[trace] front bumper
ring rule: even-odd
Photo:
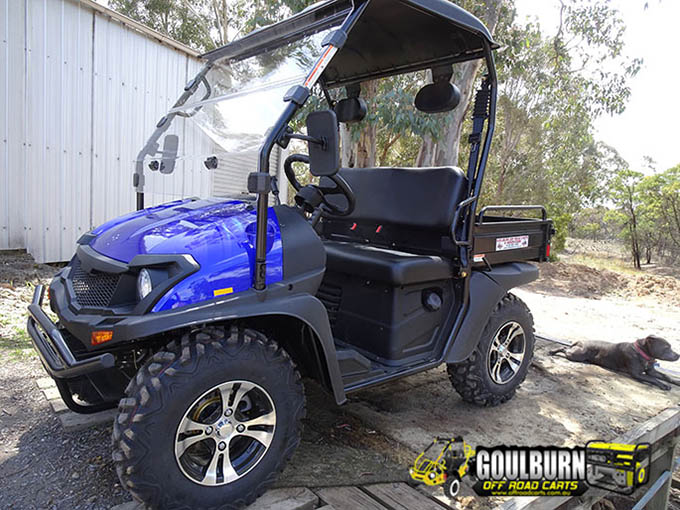
[[[35,290],[32,303],[28,306],[29,316],[27,323],[27,330],[45,368],[52,377],[58,379],[68,379],[113,367],[115,362],[114,355],[107,353],[77,361],[72,353],[57,326],[45,313],[42,309],[42,304],[44,293],[43,285],[38,285]]]

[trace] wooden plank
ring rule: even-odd
[[[271,490],[267,492],[245,510],[311,510],[315,508],[320,498],[307,488],[301,488],[284,488]]]
[[[50,387],[43,390],[42,390],[45,397],[48,401],[57,399],[61,399],[61,395],[56,387]]]
[[[244,510],[311,510],[315,508],[318,502],[318,497],[310,490],[306,488],[283,488],[281,489],[274,489],[267,492],[252,504]],[[113,507],[109,510],[144,510],[144,506],[134,501],[130,501]],[[332,510],[333,508],[327,506],[323,509]]]
[[[671,434],[675,434],[680,427],[680,410],[677,406],[665,410],[654,417],[616,438],[611,442],[632,444],[647,442],[655,446],[650,461],[653,464],[664,456],[668,450],[668,445],[662,446],[654,443],[660,443]],[[552,497],[548,498],[532,497],[521,497],[508,500],[500,506],[498,510],[576,510],[582,508],[589,508],[594,503],[612,493],[601,489],[590,488],[584,497]],[[643,494],[648,485],[635,492],[633,496]],[[655,478],[650,478],[652,484]]]
[[[60,399],[52,399],[54,400],[49,400],[49,403],[55,413],[60,413],[69,411],[68,408],[64,402]]]
[[[144,506],[141,504],[134,501],[130,501],[122,504],[116,505],[109,510],[144,510]]]
[[[366,510],[386,510],[387,507],[382,505],[357,487],[334,487],[332,488],[326,488],[315,490],[316,494],[321,498],[322,502],[329,504],[336,510],[355,510],[359,509]]]
[[[680,410],[677,406],[663,411],[660,414],[618,437],[614,442],[625,443],[638,443],[645,442],[654,443],[659,440],[676,431],[680,426]]]
[[[91,414],[79,414],[72,412],[61,413],[58,416],[64,430],[69,432],[81,430],[104,423],[112,423],[117,413],[117,409],[112,409],[107,411]]]
[[[389,483],[369,485],[362,488],[382,504],[389,508],[396,510],[441,510],[446,507],[442,506],[425,495],[403,483]]]
[[[649,482],[643,488],[645,492],[650,489],[653,484],[667,471],[672,471],[674,467],[675,449],[678,440],[674,437],[672,441],[668,441],[664,452],[660,459],[656,462],[652,462],[649,471]],[[669,476],[667,481],[660,486],[645,506],[645,510],[665,510],[668,506],[668,501],[671,483],[671,475]]]
[[[39,389],[43,390],[56,387],[55,383],[53,379],[49,377],[42,377],[44,378],[39,378],[35,381]]]

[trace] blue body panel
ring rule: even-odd
[[[246,290],[252,286],[255,258],[256,211],[252,203],[233,200],[206,199],[202,200],[181,200],[135,212],[110,221],[91,231],[96,237],[90,243],[91,248],[108,257],[128,263],[138,254],[187,254],[192,256],[201,267],[198,271],[181,281],[157,302],[152,312],[172,309],[214,298],[216,291],[222,291],[222,295]],[[283,278],[283,265],[280,229],[274,209],[269,208],[267,235],[267,284],[278,282]]]

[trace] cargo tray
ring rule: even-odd
[[[550,257],[550,240],[555,231],[551,220],[547,218],[547,212],[543,206],[488,206],[482,209],[477,218],[473,228],[473,265],[477,267],[511,262],[524,261],[544,262]],[[507,216],[490,215],[486,213],[497,211],[533,211],[541,211],[541,218],[534,218]]]

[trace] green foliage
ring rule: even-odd
[[[605,218],[618,227],[618,234],[629,244],[634,265],[639,268],[642,262],[651,263],[654,257],[663,256],[676,260],[680,255],[680,165],[659,174],[645,176],[644,174],[630,170],[622,170],[610,181],[610,197],[614,205],[613,209],[607,212]]]
[[[568,226],[574,217],[569,213],[560,212],[549,215],[552,219],[556,233],[552,238],[551,247],[555,252],[560,252],[565,248],[568,231]]]
[[[172,38],[198,50],[206,51],[214,48],[215,44],[210,34],[210,30],[206,25],[206,21],[191,8],[189,3],[179,0],[109,0],[109,7],[158,31]]]
[[[263,26],[276,22],[312,4],[314,0],[286,0],[274,2],[267,0],[109,0],[109,6],[119,12],[200,51],[206,51],[225,44]]]

